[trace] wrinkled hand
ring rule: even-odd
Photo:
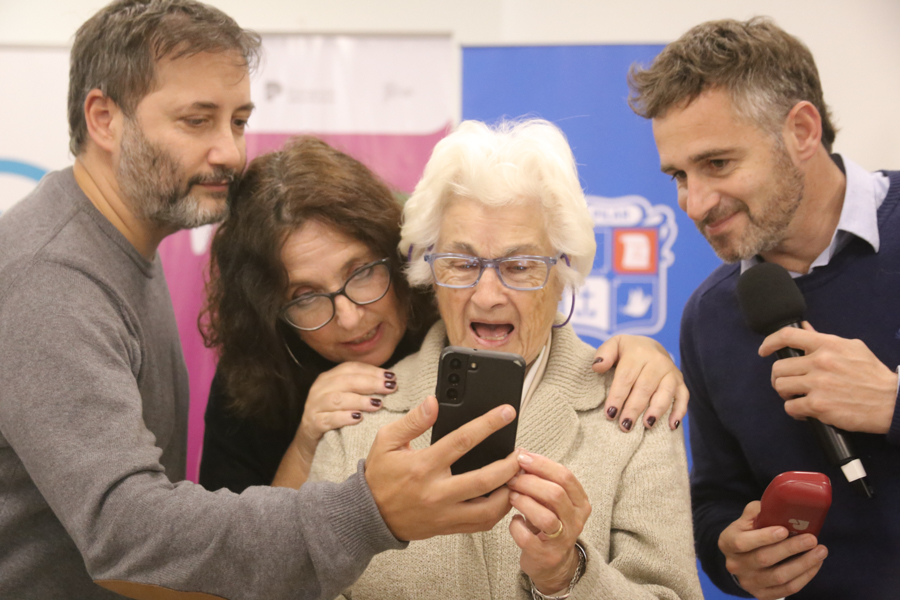
[[[620,428],[624,431],[631,430],[639,415],[646,410],[644,417],[645,427],[651,427],[668,411],[674,400],[674,406],[669,417],[669,427],[673,430],[677,428],[687,412],[689,394],[682,375],[663,346],[654,340],[644,336],[618,335],[611,338],[597,349],[593,370],[603,374],[615,365],[616,369],[606,402],[607,417],[611,419],[619,417]]]
[[[438,401],[430,395],[427,400],[399,420],[383,427],[378,433],[366,461],[365,474],[368,485],[385,522],[395,537],[401,540],[417,540],[450,533],[468,533],[490,530],[510,509],[509,490],[504,486],[519,470],[515,452],[508,457],[477,470],[455,476],[451,474],[450,465],[491,434],[513,421],[516,411],[509,405],[500,406],[464,425],[427,448],[413,451],[409,443],[434,425],[438,411]],[[490,497],[481,497],[491,491]]]
[[[520,452],[518,458],[522,472],[509,482],[510,502],[521,514],[514,516],[509,527],[512,537],[521,550],[520,567],[531,579],[537,589],[546,594],[552,594],[566,589],[578,566],[579,558],[575,544],[591,512],[591,506],[586,493],[577,478],[565,467],[545,457],[532,453]]]
[[[816,537],[808,533],[788,538],[788,529],[778,526],[754,529],[753,522],[761,507],[760,502],[754,501],[746,506],[741,517],[726,528],[719,537],[718,546],[725,556],[727,570],[738,578],[740,586],[759,600],[768,600],[782,598],[798,592],[817,574],[827,554],[826,546],[817,545]]]
[[[862,341],[848,339],[816,332],[808,323],[803,323],[803,329],[784,328],[766,338],[758,351],[761,356],[768,356],[781,348],[788,347],[804,351],[806,356],[776,360],[772,370],[772,385],[785,401],[785,411],[796,419],[811,417],[844,430],[886,434],[890,427],[897,400],[898,375],[879,360]]]

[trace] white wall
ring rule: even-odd
[[[746,18],[763,14],[773,16],[780,25],[806,42],[817,59],[827,99],[841,128],[835,148],[868,168],[900,168],[900,0],[689,0],[678,2],[659,0],[211,0],[213,4],[235,17],[242,25],[263,32],[389,33],[452,33],[460,45],[642,43],[662,43],[671,41],[697,22],[722,17]],[[78,25],[106,3],[102,0],[0,0],[0,44],[49,45],[67,44]],[[35,84],[40,90],[40,74],[35,74]]]

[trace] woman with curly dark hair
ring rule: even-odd
[[[417,349],[425,330],[437,318],[429,296],[411,291],[400,271],[401,264],[397,251],[401,206],[385,185],[359,162],[313,137],[300,137],[281,150],[258,157],[249,165],[232,204],[230,217],[214,234],[204,336],[207,344],[218,349],[219,363],[208,401],[200,483],[211,489],[226,487],[238,492],[251,485],[301,485],[319,439],[327,430],[360,421],[363,413],[380,407],[367,394],[388,393],[397,386],[390,372],[376,365],[391,364]],[[342,294],[325,294],[340,287]]]
[[[199,482],[209,489],[228,488],[238,493],[253,485],[300,487],[305,481],[320,438],[328,431],[361,422],[365,413],[379,410],[381,401],[370,396],[393,393],[400,384],[389,366],[417,350],[438,315],[430,291],[410,289],[402,272],[403,259],[399,254],[401,205],[387,187],[361,163],[313,137],[298,137],[279,150],[252,160],[232,201],[230,216],[213,237],[208,298],[201,325],[206,344],[218,350],[219,363],[209,396]],[[675,412],[683,416],[687,400],[681,376],[661,346],[646,337],[618,336],[600,348],[595,371],[605,371],[618,361],[619,367],[610,394],[625,431],[649,404],[644,421],[665,413],[676,398]]]

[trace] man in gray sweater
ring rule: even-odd
[[[356,578],[376,553],[437,534],[488,530],[510,509],[505,488],[485,499],[480,496],[501,486],[519,470],[514,456],[468,476],[450,477],[449,465],[465,451],[513,418],[512,408],[500,408],[424,451],[410,451],[406,444],[429,428],[438,412],[433,398],[382,432],[356,474],[341,484],[308,484],[301,489],[249,488],[244,494],[212,493],[184,480],[188,383],[170,298],[156,249],[167,234],[224,218],[229,191],[245,163],[244,126],[250,114],[249,75],[259,50],[259,39],[216,9],[188,0],[120,0],[104,8],[78,30],[72,51],[68,117],[75,167],[47,175],[32,194],[0,218],[0,568],[0,598],[114,598],[118,593],[137,598],[217,597],[236,598],[332,598]]]

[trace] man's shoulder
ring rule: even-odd
[[[900,202],[900,171],[894,171],[882,170],[881,173],[888,177],[889,185],[885,198],[878,210],[878,219],[880,227],[885,227],[890,219],[890,227],[894,227],[894,222],[900,215],[900,211],[895,210]]]
[[[724,298],[730,298],[734,295],[737,281],[740,274],[740,263],[730,263],[720,265],[694,290],[685,306],[684,313],[685,317],[692,316],[700,307],[701,303],[718,303]]]
[[[151,263],[143,264],[134,256],[138,253],[129,249],[127,240],[93,206],[77,185],[71,168],[47,174],[32,192],[0,217],[0,239],[4,240],[0,248],[0,299],[27,275],[54,269],[105,281],[112,273],[121,272],[116,281],[126,279],[133,270],[148,276],[153,270]],[[133,263],[137,269],[131,269]]]
[[[4,271],[9,265],[29,259],[51,246],[60,234],[79,212],[82,207],[75,196],[76,186],[70,169],[48,173],[28,195],[3,214],[0,220],[0,237],[3,241],[0,251],[0,272]]]

